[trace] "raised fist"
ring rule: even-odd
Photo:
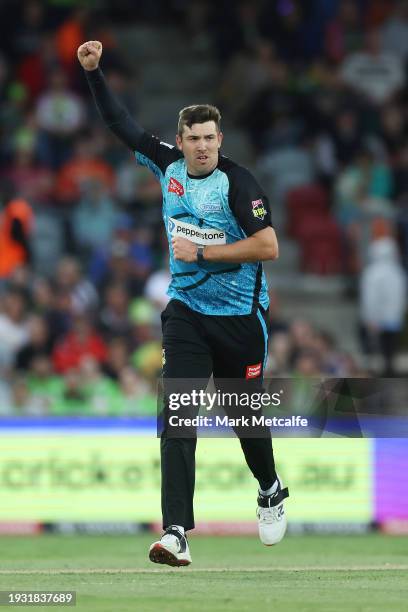
[[[102,46],[101,42],[97,41],[87,41],[80,46],[77,51],[78,59],[84,69],[90,71],[94,70],[98,67],[100,58],[102,54]]]

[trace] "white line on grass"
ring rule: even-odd
[[[133,568],[82,568],[44,569],[26,569],[20,570],[4,569],[0,570],[0,575],[38,575],[101,574],[99,575],[108,574],[153,574],[181,572],[196,573],[232,573],[237,572],[242,573],[268,573],[276,571],[285,572],[292,572],[313,571],[318,572],[341,571],[345,572],[370,571],[408,571],[408,564],[385,564],[383,565],[339,566],[326,567],[314,566],[272,566],[268,568],[262,567],[253,567],[249,568],[237,567],[224,568],[220,567],[208,568],[159,568],[155,569]]]

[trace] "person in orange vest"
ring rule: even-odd
[[[32,208],[28,202],[20,198],[14,198],[8,201],[8,202],[0,213],[0,280],[4,280],[10,277],[16,269],[31,262],[31,253],[29,241],[29,236],[33,228],[34,220],[34,214]]]

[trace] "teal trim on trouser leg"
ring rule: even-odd
[[[259,309],[257,311],[257,316],[261,324],[263,330],[264,336],[265,348],[264,352],[263,371],[265,370],[267,361],[268,341],[268,334],[266,324],[264,319]]]

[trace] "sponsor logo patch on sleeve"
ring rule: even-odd
[[[253,216],[257,219],[263,220],[265,217],[267,213],[262,199],[260,199],[252,201],[252,212]]]
[[[184,188],[182,184],[174,178],[170,176],[170,179],[168,187],[168,192],[176,193],[179,197],[180,196],[184,195]]]

